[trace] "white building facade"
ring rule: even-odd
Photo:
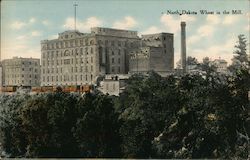
[[[6,59],[2,61],[2,85],[5,86],[40,86],[40,59],[28,58],[21,58],[15,57],[12,59]]]

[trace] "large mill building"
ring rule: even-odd
[[[144,72],[152,70],[161,72],[168,71],[173,71],[174,65],[173,34],[164,33],[149,35],[144,35],[140,39],[136,31],[123,30],[106,28],[94,27],[96,28],[91,28],[91,33],[81,33],[77,31],[66,31],[62,33],[59,33],[58,39],[41,41],[41,86],[70,85],[95,84],[98,77],[108,74],[126,74],[136,72]]]

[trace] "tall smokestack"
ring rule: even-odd
[[[186,65],[186,32],[185,30],[186,24],[185,22],[181,22],[181,61],[183,72],[186,72],[186,68],[187,70]]]

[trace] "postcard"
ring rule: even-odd
[[[231,0],[225,1],[217,0],[100,0],[1,0],[0,84],[0,158],[83,158],[188,159],[249,159],[250,131],[249,123],[250,105],[250,53],[249,49],[250,31],[250,0]]]

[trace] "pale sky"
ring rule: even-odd
[[[180,59],[180,21],[186,21],[187,55],[195,57],[199,60],[207,56],[213,59],[221,58],[230,62],[233,55],[233,51],[239,34],[245,34],[249,44],[250,0],[167,0],[105,0],[76,0],[74,1],[68,0],[2,0],[1,2],[1,59],[11,58],[14,56],[40,58],[40,41],[46,39],[56,39],[58,34],[66,30],[70,30],[74,28],[74,3],[78,3],[77,12],[77,30],[84,32],[90,32],[90,27],[107,27],[134,30],[138,31],[139,35],[144,34],[164,32],[170,33],[174,33],[175,63]],[[169,10],[173,11],[182,10],[197,12],[197,15],[192,15],[165,14]],[[206,15],[201,15],[200,10],[204,10],[216,12],[220,12],[220,14]],[[233,15],[231,10],[241,10],[241,14]],[[222,13],[225,10],[230,12],[226,15]]]

